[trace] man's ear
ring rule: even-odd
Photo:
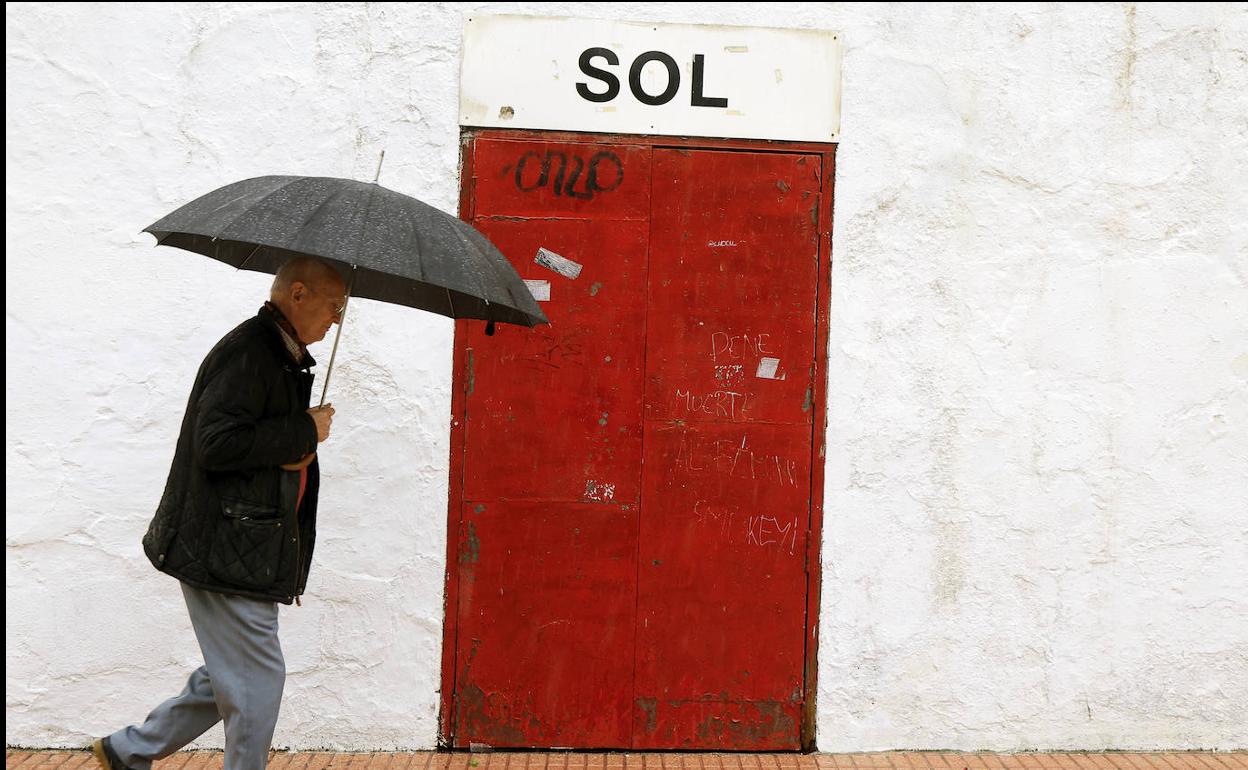
[[[290,295],[292,301],[300,302],[306,299],[309,293],[308,288],[303,282],[296,281],[291,284]]]

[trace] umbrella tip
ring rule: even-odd
[[[382,166],[384,160],[385,150],[383,149],[380,154],[379,161],[376,173],[373,182],[374,184],[378,183],[379,178]]]
[[[486,325],[485,334],[488,336],[493,336],[495,332],[495,320],[489,320]]]

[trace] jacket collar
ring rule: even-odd
[[[269,332],[266,337],[282,360],[295,365],[301,369],[308,370],[317,363],[306,348],[301,346],[302,350],[302,358],[296,361],[285,339],[288,332],[284,331],[283,327],[290,324],[275,306],[267,301],[258,311],[257,316]]]

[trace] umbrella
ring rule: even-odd
[[[492,333],[495,321],[529,327],[548,321],[529,290],[503,254],[481,233],[463,221],[411,197],[371,183],[333,177],[263,176],[228,184],[182,206],[143,230],[156,236],[158,245],[168,245],[203,254],[238,268],[273,273],[290,258],[307,254],[337,263],[347,275],[348,295],[419,308],[453,318],[487,320],[487,333]],[[342,326],[341,320],[325,379],[324,400]]]

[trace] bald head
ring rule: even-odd
[[[329,262],[313,257],[302,256],[293,258],[280,267],[272,284],[270,298],[293,325],[304,345],[321,341],[333,324],[341,321],[341,313],[345,303],[346,286],[336,268]]]
[[[312,256],[299,256],[289,260],[281,266],[275,276],[271,289],[271,299],[276,303],[280,295],[288,292],[295,282],[301,282],[315,289],[324,283],[336,281],[341,284],[341,278],[337,270],[327,261]]]

